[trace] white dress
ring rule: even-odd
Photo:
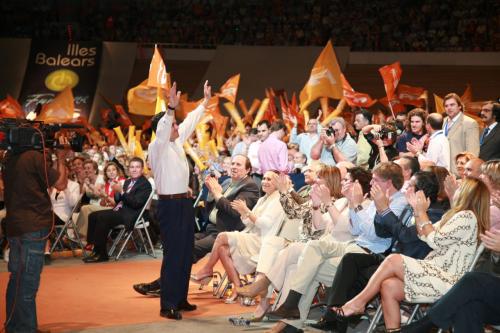
[[[476,217],[471,210],[457,212],[448,222],[441,226],[439,222],[435,224],[435,230],[426,236],[419,237],[428,244],[433,250],[429,253],[425,259],[419,260],[411,258],[406,256],[402,256],[404,263],[404,286],[405,300],[412,302],[419,302],[423,303],[434,302],[447,292],[468,270],[473,260],[477,246],[477,236],[478,230]]]
[[[242,232],[226,232],[227,237],[232,260],[235,267],[240,274],[249,274],[254,272],[258,261],[262,238],[263,239],[270,236],[276,235],[281,224],[285,217],[285,214],[279,200],[280,196],[277,190],[270,195],[266,195],[258,200],[251,212],[257,217],[255,224],[248,219],[241,220],[247,227]]]

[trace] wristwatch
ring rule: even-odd
[[[417,227],[418,227],[421,232],[425,226],[428,225],[432,225],[432,222],[428,221],[425,222],[419,223],[418,222]]]
[[[354,212],[357,213],[362,210],[363,210],[363,206],[360,204],[357,205],[357,206],[353,208]]]

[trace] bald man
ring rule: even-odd
[[[466,177],[474,178],[479,179],[481,172],[480,173],[481,166],[484,162],[482,159],[478,158],[474,158],[470,160],[465,164],[465,171],[464,173]]]

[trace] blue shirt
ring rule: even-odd
[[[374,253],[382,253],[386,251],[391,244],[391,238],[382,238],[377,236],[375,230],[375,224],[374,222],[376,214],[376,210],[375,203],[372,201],[368,207],[356,213],[353,209],[349,209],[349,213],[351,225],[351,232],[354,236],[358,236],[356,240],[356,244],[364,248],[368,249]],[[389,207],[396,216],[400,215],[407,204],[407,201],[404,195],[400,191],[396,191],[389,199]]]

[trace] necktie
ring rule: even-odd
[[[449,122],[449,120],[448,120],[445,125],[445,136],[448,136]]]
[[[490,129],[489,127],[486,127],[484,130],[482,135],[480,139],[480,144],[482,145],[484,141],[484,140],[488,134]]]

